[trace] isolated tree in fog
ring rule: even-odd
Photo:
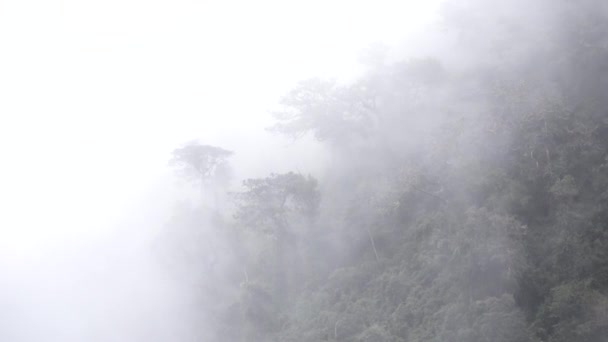
[[[172,158],[170,161],[170,165],[174,166],[181,175],[196,181],[203,181],[212,177],[216,176],[221,168],[225,163],[226,159],[233,154],[233,152],[217,147],[209,145],[203,145],[197,142],[191,142],[180,148],[175,149],[172,153]]]
[[[218,210],[220,201],[219,197],[221,188],[227,181],[229,177],[229,171],[226,159],[231,156],[233,152],[214,146],[201,144],[197,142],[191,142],[182,147],[175,149],[172,153],[172,157],[169,164],[173,166],[179,175],[192,182],[199,184],[201,193],[201,199],[205,199],[205,192],[211,190],[213,201],[213,206]]]

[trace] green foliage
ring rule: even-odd
[[[293,216],[306,217],[312,217],[316,214],[319,204],[319,194],[317,188],[317,181],[310,176],[306,177],[292,172],[284,174],[274,174],[269,177],[260,179],[248,179],[243,182],[244,191],[237,194],[238,208],[234,217],[245,226],[273,235],[281,234]]]
[[[279,122],[271,130],[295,137],[299,137],[313,130],[316,139],[323,140],[343,139],[353,134],[364,135],[366,128],[371,122],[371,114],[375,106],[373,95],[364,85],[339,86],[332,82],[315,79],[311,79],[303,82],[281,99],[283,110],[273,113]]]
[[[538,312],[534,325],[537,335],[544,339],[551,341],[602,341],[608,331],[608,320],[606,315],[608,308],[608,298],[593,287],[591,281],[585,280],[568,283],[554,287]]]
[[[461,35],[463,48],[453,52],[477,63],[441,63],[448,58],[421,58],[391,65],[374,57],[373,68],[358,81],[345,85],[316,79],[303,82],[285,96],[273,130],[294,137],[310,133],[326,144],[333,155],[327,176],[319,180],[292,173],[246,180],[236,198],[235,224],[245,243],[233,245],[246,277],[220,326],[235,326],[234,341],[349,341],[560,342],[564,341],[605,342],[608,331],[608,103],[604,93],[608,86],[608,8],[600,0],[535,2],[533,6],[522,0],[497,4],[474,0],[448,11],[446,19]]]

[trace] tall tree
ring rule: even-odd
[[[297,276],[297,242],[299,237],[307,232],[303,231],[310,225],[318,210],[320,197],[317,188],[317,181],[312,177],[291,172],[283,174],[273,174],[269,177],[257,179],[248,179],[243,182],[244,191],[237,195],[237,209],[235,217],[240,224],[269,237],[275,241],[274,246],[275,271],[273,275],[273,287],[278,301],[282,303],[289,291],[289,278]]]
[[[229,175],[229,171],[226,159],[234,153],[219,147],[208,145],[204,145],[194,141],[174,150],[169,164],[175,168],[177,173],[188,180],[199,184],[201,199],[204,199],[207,190],[211,190],[215,208],[217,209],[219,204],[219,191],[218,186],[223,185],[217,183],[225,183]],[[216,184],[212,188],[210,184],[213,180]]]

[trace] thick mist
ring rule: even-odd
[[[314,141],[295,142],[268,134],[264,129],[273,123],[269,113],[280,95],[301,79],[313,76],[352,78],[357,68],[356,52],[375,39],[395,43],[434,14],[433,6],[424,6],[405,32],[398,32],[399,19],[383,20],[390,12],[367,3],[349,5],[349,16],[335,21],[346,5],[341,3],[286,4],[269,1],[258,3],[113,1],[101,3],[66,1],[51,3],[36,1],[5,1],[0,4],[0,135],[3,164],[0,201],[2,205],[0,254],[3,279],[0,289],[3,321],[0,337],[8,341],[81,341],[198,340],[204,336],[205,314],[195,298],[196,285],[181,277],[199,264],[167,265],[176,260],[163,254],[180,255],[181,251],[204,254],[196,245],[193,252],[180,244],[171,248],[171,239],[181,241],[179,233],[166,233],[163,227],[172,219],[174,203],[200,194],[175,176],[167,165],[172,150],[192,138],[233,150],[231,186],[237,186],[241,179],[292,170],[318,173],[324,163],[323,151]],[[372,16],[376,22],[373,29],[360,26],[357,18]],[[308,18],[317,18],[314,29],[309,28]],[[402,6],[386,2],[387,9]],[[168,242],[158,242],[165,233]]]
[[[95,3],[66,0],[57,2],[7,1],[0,3],[0,149],[4,165],[0,174],[0,319],[0,341],[320,341],[605,342],[608,335],[608,201],[608,127],[605,94],[608,65],[608,7],[601,1],[486,1],[478,0],[346,2],[139,1],[135,0]]]

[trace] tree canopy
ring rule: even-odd
[[[233,152],[214,146],[201,144],[197,142],[190,142],[184,146],[176,149],[172,153],[172,157],[169,163],[171,166],[175,167],[177,172],[186,177],[192,180],[202,181],[217,175],[219,170],[224,164],[227,158],[233,154]]]
[[[235,295],[215,312],[216,341],[380,341],[403,342],[451,341],[466,342],[607,342],[608,327],[608,99],[605,94],[608,77],[608,8],[602,0],[488,2],[473,0],[449,6],[443,18],[458,38],[447,54],[391,63],[375,61],[364,75],[348,85],[315,78],[301,83],[284,96],[272,130],[295,138],[311,132],[332,154],[326,173],[315,178],[290,172],[245,180],[235,199],[231,225],[239,238],[230,251],[244,272],[222,286],[230,287]],[[203,177],[229,152],[197,146],[176,150],[178,162]]]

